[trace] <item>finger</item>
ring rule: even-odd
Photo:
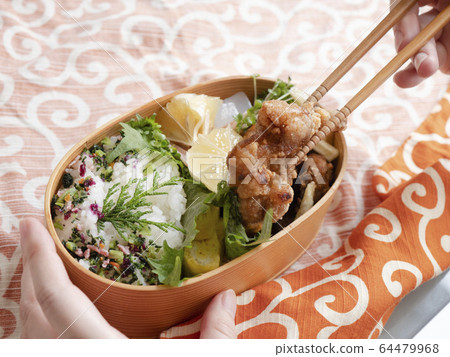
[[[415,38],[420,31],[422,27],[424,27],[433,19],[437,12],[436,10],[432,10],[427,13],[423,14],[419,17],[419,8],[417,3],[405,16],[399,23],[394,26],[395,46],[398,53],[409,43]],[[421,79],[417,78],[417,75],[425,78],[430,76],[438,70],[438,61],[435,43],[434,39],[432,39],[412,58],[415,69],[415,73],[412,79],[402,79],[408,74],[412,74],[411,70],[405,72],[397,76],[399,83],[407,82],[409,88],[409,83],[420,83]],[[401,85],[399,86],[406,87]]]
[[[202,318],[200,329],[200,338],[236,338],[235,318],[236,308],[236,295],[232,289],[222,292],[215,296],[208,306]]]
[[[443,9],[450,4],[450,0],[437,0],[433,1],[433,4],[429,4],[438,10],[439,11],[445,10]]]
[[[21,221],[20,227],[23,258],[29,268],[36,298],[39,303],[44,314],[50,324],[61,337],[78,338],[88,338],[125,337],[119,332],[110,326],[87,297],[76,287],[72,284],[66,272],[62,262],[56,253],[52,239],[44,226],[34,219],[29,218]]]
[[[417,73],[420,77],[427,78],[434,74],[439,68],[439,63],[438,56],[436,48],[436,43],[434,37],[413,57],[413,62]],[[433,9],[426,13],[422,14],[419,18],[420,28],[423,29],[435,18],[439,11]],[[437,34],[436,37],[440,37],[440,34]]]
[[[398,52],[402,50],[420,31],[420,27],[418,14],[419,8],[416,3],[411,10],[393,27],[395,39],[395,47]]]
[[[25,262],[24,265],[21,281],[20,313],[22,324],[22,338],[55,338],[58,336],[45,317],[39,304],[34,294],[33,284],[28,266]]]
[[[413,64],[411,62],[406,68],[398,72],[394,75],[394,82],[401,88],[410,88],[415,86],[422,82],[424,78],[418,75],[416,70]]]

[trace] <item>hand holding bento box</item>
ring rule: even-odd
[[[21,222],[21,244],[23,251],[23,265],[22,292],[20,304],[24,338],[123,338],[127,337],[111,326],[103,317],[94,305],[82,291],[71,283],[63,264],[56,252],[52,239],[45,228],[36,219],[26,219]],[[211,301],[202,319],[201,338],[236,338],[234,320],[236,305],[236,298],[232,289],[219,294]]]

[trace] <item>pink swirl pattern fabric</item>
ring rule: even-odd
[[[342,59],[385,14],[389,7],[388,0],[333,1],[205,0],[94,1],[48,0],[6,1],[0,3],[0,338],[16,338],[21,336],[19,307],[21,270],[21,252],[18,240],[19,219],[28,216],[43,217],[43,193],[53,168],[74,143],[105,122],[146,102],[177,89],[209,79],[231,75],[257,73],[269,77],[286,79],[289,75],[304,91],[311,92]],[[364,287],[356,283],[355,272],[378,263],[369,246],[349,235],[367,214],[380,204],[380,199],[370,184],[374,171],[394,153],[398,147],[431,111],[441,111],[435,105],[444,94],[448,84],[448,77],[436,75],[413,90],[401,90],[388,81],[351,116],[346,133],[349,150],[348,171],[317,238],[308,251],[277,280],[269,284],[273,289],[261,291],[261,299],[254,300],[261,288],[248,291],[239,298],[240,306],[250,306],[258,301],[258,309],[239,309],[238,324],[241,337],[294,336],[301,331],[291,318],[281,318],[273,324],[274,315],[268,314],[263,333],[253,318],[273,306],[283,312],[303,309],[303,297],[307,295],[316,302],[313,308],[325,314],[316,328],[309,330],[307,337],[343,337],[353,324],[362,324],[367,319],[364,296],[371,297],[372,285]],[[384,243],[369,237],[371,244],[390,244],[402,252],[402,265],[385,267],[385,281],[379,275],[376,280],[389,291],[383,305],[390,307],[419,281],[423,282],[446,268],[448,238],[439,235],[442,244],[426,242],[429,269],[421,266],[415,270],[401,235],[394,242]],[[391,32],[324,98],[323,105],[332,108],[341,107],[362,83],[367,81],[395,55]],[[419,221],[421,213],[414,213],[418,205],[432,211],[438,201],[421,202],[422,189],[434,196],[437,190],[446,190],[448,183],[445,178],[446,162],[441,161],[424,173],[420,181],[411,181],[411,217]],[[308,286],[293,282],[293,276],[307,274],[317,261],[328,263],[327,273],[345,278],[344,286],[359,301],[359,305],[336,290],[333,301],[328,289],[335,283],[329,282],[322,294],[315,288],[294,297],[295,292],[306,290]],[[394,222],[379,230],[372,226],[356,228],[379,238],[388,234],[403,213],[388,205],[394,194],[370,215],[376,218],[375,224]],[[408,177],[386,168],[388,174],[408,181],[428,166],[416,163]],[[369,312],[381,325],[390,313],[370,308]],[[361,336],[374,337],[378,334],[372,321],[371,328],[361,329]],[[385,179],[382,184],[386,191],[398,184]],[[327,278],[323,270],[310,281],[317,282]],[[308,324],[307,311],[312,305],[302,315],[302,324]],[[364,316],[360,322],[353,321],[358,314]],[[392,216],[382,209],[391,209]],[[432,219],[426,227],[436,224]]]

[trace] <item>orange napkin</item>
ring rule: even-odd
[[[239,338],[377,338],[393,310],[403,297],[421,284],[445,271],[450,264],[450,121],[450,87],[438,107],[404,143],[395,155],[376,171],[373,181],[375,188],[384,201],[364,218],[336,253],[313,265],[256,287],[241,294],[238,298],[236,321]],[[197,338],[201,316],[162,333],[161,338]]]
[[[398,150],[394,156],[375,172],[373,179],[373,183],[376,191],[383,200],[397,189],[402,189],[407,182],[413,177],[438,160],[444,158],[450,159],[450,123],[449,119],[450,107],[450,85],[445,95],[438,104],[435,109],[419,127],[417,130],[408,137]]]

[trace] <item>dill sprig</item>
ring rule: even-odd
[[[163,195],[168,193],[159,191],[163,187],[175,185],[182,180],[180,177],[174,177],[162,183],[158,183],[159,176],[156,171],[150,188],[146,188],[147,179],[135,179],[131,180],[125,185],[121,187],[117,200],[114,201],[111,197],[119,191],[119,183],[115,184],[109,189],[105,198],[101,217],[97,222],[97,226],[99,230],[103,230],[105,222],[110,222],[122,239],[126,241],[130,241],[130,232],[132,237],[137,238],[135,233],[146,229],[150,226],[155,226],[165,232],[169,229],[173,229],[185,233],[184,229],[177,226],[173,223],[159,222],[147,220],[142,218],[145,214],[151,213],[151,204],[145,199],[150,196]],[[136,184],[133,195],[130,195],[128,191],[133,184]],[[143,211],[138,211],[137,208],[145,207],[149,209]]]

